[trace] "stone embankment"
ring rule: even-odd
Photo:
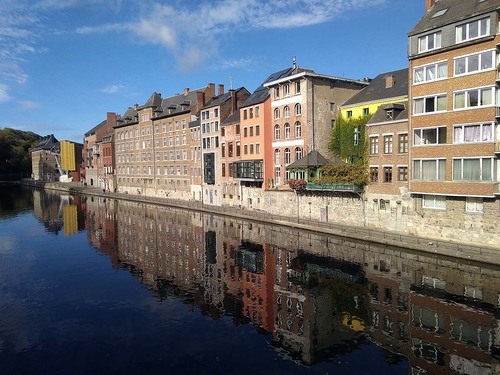
[[[204,204],[198,201],[188,201],[120,193],[111,193],[97,187],[84,186],[83,184],[74,182],[69,183],[47,182],[28,180],[23,180],[21,184],[74,194],[98,196],[149,204],[153,204],[197,211],[264,223],[271,225],[285,226],[313,232],[387,245],[405,251],[421,252],[435,255],[436,257],[457,258],[473,263],[487,263],[500,266],[499,248],[478,246],[462,243],[408,235],[377,229],[347,225],[343,225],[302,218],[274,215],[264,212],[236,207],[222,207]]]

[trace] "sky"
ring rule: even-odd
[[[223,84],[226,89],[244,87],[253,92],[271,73],[290,67],[295,55],[298,66],[311,69],[317,73],[352,79],[373,78],[378,74],[407,67],[407,35],[425,13],[425,0],[129,0],[0,0],[0,127],[31,131],[42,136],[54,134],[57,139],[83,143],[84,134],[105,119],[107,111],[121,114],[135,104],[143,105],[154,91],[167,97],[183,92],[184,88],[195,89],[205,87],[208,83]]]

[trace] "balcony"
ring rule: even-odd
[[[363,192],[363,187],[362,185],[343,183],[330,183],[318,184],[307,181],[306,190],[311,191],[320,191],[343,192],[352,192],[359,193]]]

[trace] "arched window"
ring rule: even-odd
[[[285,165],[287,165],[291,163],[291,152],[289,148],[286,148],[284,152],[285,154]]]
[[[285,123],[284,128],[284,138],[286,139],[290,139],[291,133],[291,128],[289,123]]]
[[[295,159],[296,161],[301,159],[302,157],[302,149],[299,147],[298,146],[295,150]]]
[[[289,106],[285,106],[284,109],[284,116],[285,118],[289,118],[290,116],[290,110]]]
[[[275,108],[274,113],[274,117],[275,119],[279,119],[280,117],[280,113],[279,108]]]
[[[280,129],[279,125],[276,124],[274,128],[274,138],[275,140],[279,140],[280,138]]]
[[[277,149],[275,151],[275,165],[279,165],[281,164],[280,151],[281,150]]]
[[[295,106],[295,114],[296,116],[301,115],[301,104],[299,103],[298,102]]]
[[[301,124],[298,120],[295,124],[295,138],[301,138],[302,136]]]

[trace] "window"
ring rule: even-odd
[[[368,116],[369,114],[369,108],[363,108],[363,116]]]
[[[278,164],[275,168],[275,183],[276,185],[280,185],[281,183],[281,168]]]
[[[280,113],[279,108],[276,108],[274,111],[274,117],[275,119],[279,119],[280,117]]]
[[[300,81],[299,81],[295,83],[295,91],[298,95],[301,91],[301,85]]]
[[[347,117],[348,119],[352,118],[352,110],[348,110],[347,113]]]
[[[495,55],[494,50],[483,52],[466,56],[459,57],[454,60],[454,72],[455,76],[460,75],[473,73],[485,70],[489,70],[493,68]]]
[[[279,125],[275,125],[274,130],[274,138],[275,140],[279,140],[280,138],[280,129]]]
[[[485,142],[490,142],[494,140],[493,131],[493,123],[486,123],[484,124],[474,124],[458,125],[454,126],[453,131],[453,143],[456,144],[464,143]]]
[[[247,109],[244,109],[243,112],[243,119],[246,120],[247,118]]]
[[[420,98],[414,99],[414,115],[430,113],[442,111],[446,111],[447,107],[447,94],[442,94],[438,95]]]
[[[377,155],[379,151],[379,141],[378,136],[374,136],[376,137],[370,137],[370,155]]]
[[[233,157],[233,144],[234,143],[230,142],[228,144],[228,157]]]
[[[408,181],[408,167],[406,166],[399,166],[398,169],[398,181]]]
[[[256,106],[255,109],[255,117],[258,118],[259,118],[260,114],[260,106]]]
[[[284,116],[285,118],[289,118],[290,116],[290,108],[287,106],[285,106],[284,109]]]
[[[256,143],[255,146],[255,152],[256,154],[260,154],[260,143]]]
[[[441,62],[435,63],[423,66],[417,67],[414,70],[414,74],[413,79],[415,84],[433,81],[441,79],[447,78],[448,74],[447,73],[447,64],[446,60]]]
[[[289,123],[285,123],[284,128],[284,138],[286,139],[290,139],[291,133],[291,128]]]
[[[446,197],[444,196],[430,195],[423,195],[422,200],[422,207],[426,209],[436,209],[445,210],[446,208]]]
[[[290,93],[290,89],[289,84],[284,84],[283,87],[283,92],[284,96],[288,96]]]
[[[406,133],[402,134],[399,134],[398,137],[398,152],[401,153],[408,153],[408,134]]]
[[[453,160],[453,181],[470,181],[474,182],[487,181],[492,181],[494,173],[493,168],[494,167],[493,158],[457,158]]]
[[[298,120],[295,124],[295,137],[298,138],[302,137],[301,123]]]
[[[446,133],[447,127],[438,127],[436,128],[423,128],[415,129],[414,131],[413,144],[416,146],[425,145],[446,144]]]
[[[490,18],[484,18],[479,20],[474,21],[463,24],[456,27],[456,43],[460,43],[466,41],[482,37],[489,35],[490,31]]]
[[[250,126],[249,131],[249,135],[251,138],[254,134],[254,127],[252,126]]]
[[[379,168],[377,167],[370,167],[370,182],[375,183],[373,182],[378,182],[378,176]]]
[[[275,160],[275,165],[279,165],[281,164],[280,157],[280,151],[281,150],[277,149],[275,151],[275,155],[274,162]]]
[[[254,116],[253,112],[253,108],[249,108],[249,117],[251,120]]]
[[[465,210],[466,212],[481,213],[482,213],[484,209],[483,198],[477,197],[466,197],[466,201]]]
[[[454,93],[454,109],[463,109],[477,107],[488,106],[493,104],[494,92],[494,87],[487,87],[485,88],[481,88],[463,91]]]
[[[286,148],[284,152],[285,156],[285,165],[287,165],[291,163],[291,152],[289,148]]]
[[[255,135],[258,136],[260,135],[260,125],[256,125],[255,128]]]
[[[385,135],[384,138],[384,154],[392,154],[393,148],[393,136],[391,135]]]
[[[253,154],[254,152],[254,144],[250,144],[249,146],[250,154]]]
[[[244,128],[243,136],[246,137],[248,136],[248,129],[249,128],[245,127]]]
[[[246,143],[244,146],[244,155],[247,155],[248,153],[248,146]]]
[[[298,146],[295,150],[295,159],[296,161],[301,159],[302,157],[302,149],[299,147]]]
[[[433,33],[418,38],[418,52],[421,53],[429,51],[436,49],[441,48],[441,31]]]
[[[295,115],[297,116],[301,115],[301,104],[299,103],[298,102],[295,106]]]
[[[384,167],[384,182],[392,182],[392,168],[391,166],[388,166]]]
[[[280,96],[279,91],[279,87],[275,87],[274,90],[274,95],[275,99],[279,98]]]
[[[442,181],[445,180],[446,170],[446,159],[413,159],[413,179],[416,180]]]

